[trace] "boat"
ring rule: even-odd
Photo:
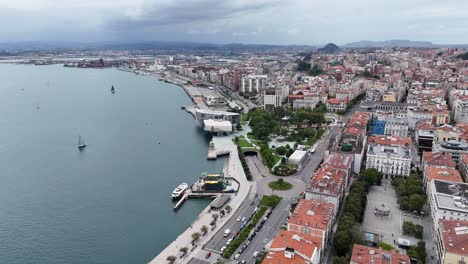
[[[112,85],[111,89],[111,93],[115,93],[115,89],[113,85]]]
[[[181,197],[189,187],[190,186],[186,183],[181,183],[177,188],[176,187],[172,193],[172,199],[177,199]]]
[[[78,149],[81,150],[83,149],[87,146],[84,142],[81,136],[79,136],[78,145]]]

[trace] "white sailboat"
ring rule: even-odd
[[[85,148],[87,146],[83,140],[81,136],[79,136],[78,145],[78,149],[81,150]]]

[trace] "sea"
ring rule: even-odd
[[[188,200],[178,211],[174,211],[170,196],[173,189],[183,182],[194,183],[202,172],[221,172],[225,160],[210,161],[206,160],[209,138],[182,107],[193,103],[180,87],[159,81],[154,76],[141,76],[115,69],[89,69],[67,68],[60,65],[37,66],[14,64],[0,64],[0,264],[60,264],[64,263],[89,264],[147,263],[188,227],[202,210],[209,204],[208,200]],[[77,147],[79,135],[88,146],[80,152]],[[113,85],[116,91],[113,95],[110,90]]]

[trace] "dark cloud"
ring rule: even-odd
[[[269,1],[265,0],[257,1],[253,0],[249,1],[201,0],[192,0],[190,1],[174,1],[160,5],[154,5],[143,11],[141,15],[133,16],[129,16],[113,20],[109,24],[110,28],[117,31],[121,31],[145,28],[189,23],[205,21],[214,21],[226,18],[231,18],[242,15],[247,13],[256,12],[276,6],[280,4],[280,0]]]

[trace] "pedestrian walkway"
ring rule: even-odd
[[[252,183],[246,180],[245,174],[238,156],[236,144],[224,137],[220,138],[215,137],[213,140],[218,149],[230,150],[229,159],[225,166],[226,166],[227,176],[235,178],[239,181],[240,185],[239,191],[235,194],[232,194],[230,202],[228,203],[231,208],[231,212],[221,219],[217,220],[216,226],[212,231],[210,224],[213,220],[213,213],[208,206],[204,211],[203,210],[200,214],[188,229],[181,234],[149,263],[152,264],[156,264],[167,263],[167,257],[174,256],[178,259],[173,263],[187,263],[203,250],[203,245],[212,238],[235,213],[245,199],[249,194]],[[201,227],[205,225],[209,230],[206,235],[200,237],[198,241],[195,243],[195,247],[191,245],[192,239],[192,234],[196,232],[201,233]],[[179,257],[183,254],[179,249],[186,246],[189,250],[187,254],[182,258]]]

